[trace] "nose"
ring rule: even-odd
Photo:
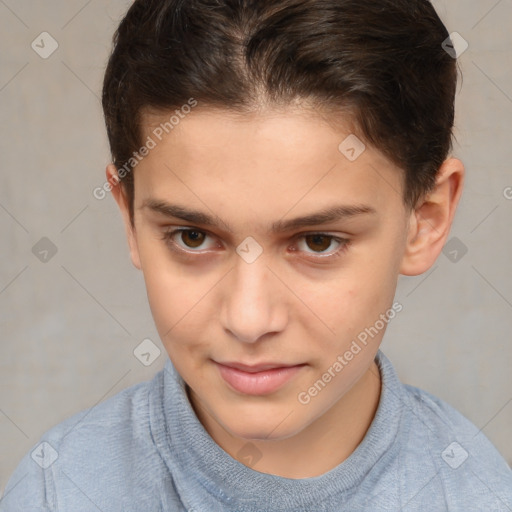
[[[226,289],[220,317],[224,327],[233,336],[240,341],[247,343],[254,343],[266,334],[279,332],[284,329],[287,321],[287,309],[283,295],[286,291],[283,285],[270,269],[262,256],[255,261],[249,264],[241,258],[237,258],[236,266],[229,274],[225,282]]]

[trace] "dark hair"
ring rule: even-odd
[[[127,163],[141,144],[141,118],[146,109],[165,112],[186,105],[192,97],[203,106],[220,108],[240,114],[256,113],[263,105],[287,107],[297,101],[306,101],[333,120],[350,121],[358,137],[379,150],[392,162],[405,171],[404,203],[411,208],[433,187],[438,169],[452,148],[452,133],[457,75],[456,60],[441,47],[449,34],[430,2],[424,0],[135,0],[113,36],[114,47],[107,66],[103,86],[103,106],[113,162],[118,169]],[[130,203],[130,212],[133,220],[133,173],[128,171],[122,181]]]

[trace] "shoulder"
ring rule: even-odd
[[[48,430],[23,458],[9,480],[0,504],[0,512],[21,510],[48,511],[57,510],[57,496],[79,495],[82,489],[87,489],[87,498],[98,503],[103,502],[106,488],[126,489],[140,477],[137,469],[141,460],[159,461],[158,456],[150,457],[156,452],[150,430],[150,400],[158,400],[161,391],[162,371],[150,381],[142,382],[125,389],[112,397],[72,416]],[[144,487],[144,475],[141,483]]]
[[[157,375],[152,381],[142,382],[125,389],[110,398],[76,414],[55,426],[44,434],[43,438],[48,442],[53,444],[62,451],[73,451],[80,444],[94,440],[94,444],[100,443],[117,444],[129,438],[136,437],[139,432],[147,430],[149,402],[151,390],[159,376]]]
[[[408,399],[407,404],[411,407],[411,411],[415,414],[417,420],[422,422],[429,431],[437,437],[441,439],[445,438],[448,439],[455,437],[460,441],[466,441],[474,450],[475,456],[479,453],[493,457],[497,457],[504,462],[503,458],[481,430],[462,414],[449,404],[443,400],[424,390],[410,385],[403,385]],[[510,469],[506,463],[505,466]]]
[[[452,499],[454,503],[466,500],[469,505],[472,499],[474,504],[484,503],[500,511],[505,504],[512,508],[512,471],[508,464],[484,433],[467,418],[446,402],[426,391],[410,385],[403,385],[405,392],[404,409],[410,418],[406,455],[406,466],[416,466],[416,472],[434,475],[439,487],[443,490],[447,505]]]

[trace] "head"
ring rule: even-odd
[[[390,319],[398,275],[420,275],[432,266],[447,239],[462,188],[464,170],[461,161],[450,157],[457,73],[456,62],[441,46],[449,34],[428,0],[257,0],[136,0],[119,26],[105,76],[103,104],[113,161],[106,171],[124,219],[133,264],[143,272],[154,321],[171,360],[189,386],[192,399],[231,434],[248,439],[288,437],[304,429],[338,401],[370,367]],[[279,388],[255,393],[240,392],[222,379],[218,363],[303,365]],[[331,376],[319,392],[307,392],[327,371]],[[280,415],[295,412],[276,432]],[[350,350],[354,357],[342,358]]]

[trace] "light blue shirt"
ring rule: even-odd
[[[382,379],[381,397],[375,417],[363,440],[347,460],[321,476],[296,480],[258,472],[230,456],[214,442],[197,418],[187,396],[184,382],[170,361],[152,380],[131,387],[91,409],[81,412],[49,430],[22,460],[9,481],[0,504],[0,512],[168,512],[252,512],[413,511],[512,512],[512,471],[490,441],[468,420],[446,403],[424,391],[401,383],[392,365],[380,349],[376,357]],[[251,456],[251,447],[245,450]]]

